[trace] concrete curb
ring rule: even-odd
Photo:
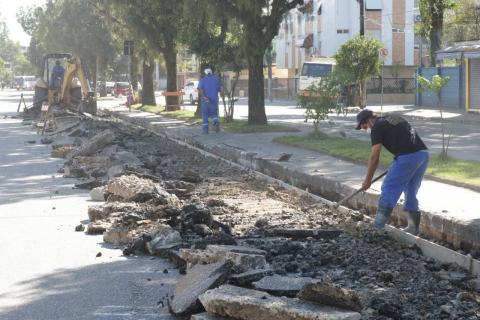
[[[258,176],[269,181],[281,184],[285,188],[296,191],[328,205],[332,207],[335,203],[324,198],[339,199],[344,195],[352,192],[356,189],[334,180],[319,176],[314,176],[291,170],[280,163],[256,157],[257,154],[226,146],[219,147],[215,146],[211,147],[199,142],[189,135],[184,135],[176,131],[169,131],[152,125],[143,118],[132,118],[120,112],[111,112],[119,118],[125,121],[139,125],[165,137],[197,150],[203,154],[223,160],[235,165],[255,171]],[[462,225],[428,212],[424,212],[422,216],[421,232],[434,239],[447,242],[457,247],[469,246],[476,249],[480,248],[480,234],[474,230],[469,230],[468,226]],[[480,261],[473,258],[469,255],[464,255],[448,248],[404,232],[392,226],[387,226],[386,231],[398,241],[407,245],[417,245],[424,255],[444,263],[455,263],[476,276],[480,276]],[[357,196],[348,201],[349,207],[355,210],[364,210],[373,214],[377,206],[378,194],[367,192],[361,196]],[[391,221],[397,224],[404,219],[400,204],[394,210]],[[341,205],[338,210],[351,212],[352,210]]]

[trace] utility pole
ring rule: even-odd
[[[365,35],[365,0],[357,0],[358,4],[359,2],[360,10],[360,35],[363,36]]]

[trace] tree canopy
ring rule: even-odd
[[[419,0],[419,7],[422,20],[419,30],[421,35],[429,39],[430,45],[430,62],[431,66],[435,66],[436,62],[436,56],[435,52],[441,49],[442,45],[442,39],[444,24],[444,15],[446,10],[454,7],[456,2],[455,0]]]
[[[360,97],[364,97],[365,93],[365,86],[364,84],[367,78],[378,74],[380,67],[379,50],[384,46],[377,40],[372,38],[361,36],[357,36],[344,44],[343,44],[335,55],[335,57],[337,64],[337,73],[348,76],[359,88]],[[361,105],[363,108],[366,104],[366,101],[362,98]]]

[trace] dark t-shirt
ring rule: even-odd
[[[395,156],[411,153],[427,149],[427,148],[416,132],[405,119],[397,115],[390,115],[382,117],[378,117],[371,130],[371,141],[373,146],[380,143],[390,152]]]

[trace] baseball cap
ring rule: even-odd
[[[370,118],[372,118],[374,115],[372,111],[368,109],[364,109],[358,113],[356,117],[357,123],[356,130],[360,130],[361,128],[361,124]]]

